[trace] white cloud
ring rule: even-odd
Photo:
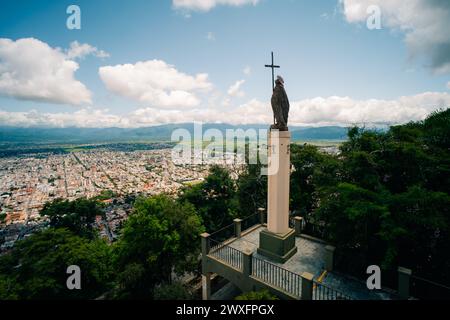
[[[231,99],[229,98],[224,98],[221,103],[222,107],[229,107],[231,102]]]
[[[324,12],[326,13],[322,13],[320,16],[321,19],[325,20],[329,20],[330,17],[328,13]]]
[[[435,73],[440,74],[450,73],[450,1],[446,0],[411,0],[407,1],[401,0],[339,0],[346,20],[350,23],[366,22],[369,15],[366,11],[369,6],[376,5],[380,7],[382,16],[382,27],[398,30],[405,34],[405,41],[410,53],[413,58],[424,57],[428,65]]]
[[[399,97],[393,100],[370,99],[366,100],[358,100],[347,97],[340,97],[334,96],[326,98],[320,97],[291,102],[291,106],[289,122],[292,125],[314,126],[335,125],[340,125],[344,126],[356,124],[397,124],[421,120],[437,109],[450,107],[450,94],[441,92],[427,92],[416,95]],[[264,102],[253,99],[246,103],[234,108],[227,107],[225,111],[209,110],[194,110],[184,116],[180,122],[190,121],[219,122],[225,122],[235,124],[272,123],[273,117],[270,102]]]
[[[447,84],[447,87],[450,91],[450,80]]]
[[[227,94],[233,97],[242,97],[246,94],[241,90],[241,86],[245,83],[245,80],[239,80],[231,86],[230,87],[228,90]]]
[[[337,125],[346,126],[356,124],[362,125],[367,124],[379,125],[384,124],[398,124],[422,120],[434,110],[450,107],[450,94],[442,92],[426,92],[417,95],[400,97],[393,100],[370,99],[366,100],[358,100],[347,97],[340,97],[334,96],[325,98],[319,97],[291,102],[289,121],[290,125],[309,126],[316,126]],[[272,123],[273,117],[270,102],[264,102],[254,99],[236,108],[228,108],[225,112],[213,113],[203,117],[203,114],[198,114],[196,119],[199,121],[216,122],[220,121],[235,124]]]
[[[80,82],[74,78],[74,74],[79,67],[77,63],[67,58],[65,54],[59,49],[52,48],[47,44],[39,40],[32,38],[25,38],[14,41],[9,39],[0,38],[0,94],[26,100],[41,101],[66,104],[78,105],[87,103],[91,103],[91,92]]]
[[[176,110],[161,110],[150,108],[145,108],[139,109],[127,116],[129,122],[141,127],[155,124],[182,123],[198,121],[206,123],[250,124],[269,123],[271,111],[268,109],[266,104],[252,98],[249,102],[234,108],[226,107],[226,109],[218,109],[214,108],[202,109],[195,109],[186,111]]]
[[[251,70],[250,66],[246,66],[243,70],[243,73],[247,76],[249,76],[251,74]]]
[[[200,105],[200,100],[197,96],[197,92],[206,92],[212,89],[212,85],[208,80],[208,75],[203,73],[192,76],[179,72],[175,67],[160,60],[151,60],[132,64],[128,64],[112,66],[107,66],[99,68],[99,74],[107,89],[116,94],[149,104],[153,107],[166,108],[192,108]]]
[[[428,114],[437,109],[450,107],[450,95],[447,93],[435,92],[427,92],[411,96],[403,96],[394,100],[383,100],[377,99],[361,100],[357,100],[346,97],[336,97],[308,99],[292,103],[290,121],[300,125],[304,124],[309,125],[331,125],[335,124],[339,125],[360,124],[395,124],[404,123],[410,121],[416,121],[424,119]]]
[[[86,56],[89,55],[93,55],[99,58],[106,58],[110,56],[107,52],[98,49],[86,43],[82,44],[81,44],[77,41],[73,41],[70,45],[70,49],[66,50],[66,54],[68,59],[75,59],[77,58],[82,59]]]
[[[216,40],[215,36],[213,32],[208,32],[206,38],[206,39],[210,41],[214,41]]]
[[[226,118],[228,123],[235,124],[254,124],[271,123],[273,120],[272,111],[269,103],[262,102],[256,99],[252,99],[246,103],[241,105],[233,110],[231,110]]]
[[[179,9],[183,9],[201,11],[208,11],[215,7],[219,5],[239,6],[248,5],[252,5],[254,6],[258,4],[259,0],[173,0],[173,4],[174,8]]]
[[[71,113],[40,113],[34,110],[27,112],[10,112],[0,110],[0,124],[15,126],[39,126],[68,127],[72,126],[85,127],[140,127],[161,124],[201,121],[207,123],[254,124],[272,123],[273,118],[270,103],[253,99],[237,107],[227,106],[220,108],[201,108],[185,110],[171,110],[152,108],[141,108],[123,116],[111,114],[106,110],[84,109]],[[326,98],[319,97],[292,102],[289,119],[289,125],[317,126],[334,125],[346,126],[355,124],[366,125],[398,124],[421,120],[437,109],[450,107],[450,94],[443,92],[426,92],[411,96],[405,96],[392,100],[371,99],[367,100],[357,100],[347,97],[340,97],[334,96]]]
[[[22,127],[99,127],[113,127],[115,126],[126,127],[130,124],[126,122],[126,118],[122,119],[120,116],[109,114],[107,109],[99,110],[90,109],[81,109],[77,111],[68,113],[44,113],[33,110],[25,112],[9,112],[0,110],[0,124],[4,125]]]

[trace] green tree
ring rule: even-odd
[[[21,290],[22,290],[20,285],[16,282],[14,278],[7,274],[0,274],[0,300],[17,300],[21,297],[19,295]]]
[[[91,241],[75,235],[67,229],[58,229],[50,228],[50,229],[37,233],[17,243],[11,252],[0,257],[0,297],[8,299],[92,299],[96,297],[109,287],[112,275],[111,253],[108,245],[100,240]],[[70,265],[78,265],[81,270],[81,280],[82,290],[69,290],[66,286],[66,281],[69,275],[65,272]]]
[[[100,194],[101,195],[96,196],[94,199],[98,201],[108,200],[117,196],[116,195],[113,190],[102,190]]]
[[[189,289],[180,282],[175,282],[171,284],[165,284],[158,286],[155,290],[154,296],[154,300],[192,300],[193,296]]]
[[[393,195],[388,203],[390,212],[383,220],[379,233],[387,244],[387,253],[383,262],[387,267],[400,263],[411,268],[423,276],[435,277],[437,273],[448,282],[450,277],[446,275],[450,262],[449,256],[450,248],[450,238],[449,234],[450,224],[450,195],[442,192],[430,191],[418,186],[414,186],[403,193]]]
[[[427,177],[426,182],[426,187],[431,190],[444,192],[450,195],[450,109],[447,110],[433,113],[423,122],[422,127],[423,137],[425,148],[430,160],[429,166],[425,172]]]
[[[384,252],[380,252],[380,244],[378,233],[381,223],[380,219],[389,214],[389,210],[383,201],[385,195],[362,188],[353,184],[345,183],[340,183],[335,187],[329,188],[324,194],[321,199],[321,205],[315,210],[314,214],[317,219],[326,222],[326,239],[337,246],[339,250],[338,254],[344,254],[345,258],[337,256],[344,264],[345,271],[358,274],[369,265],[381,260]],[[349,260],[345,257],[351,257]]]
[[[248,164],[243,173],[240,174],[237,181],[237,196],[239,203],[239,207],[240,217],[245,217],[257,212],[258,208],[266,208],[267,204],[267,175],[261,175],[262,166],[259,164]]]
[[[336,185],[339,180],[339,172],[341,164],[336,157],[326,154],[320,152],[316,146],[306,144],[302,146],[293,144],[291,146],[291,162],[294,169],[290,179],[291,209],[303,216],[309,215],[318,205],[320,191],[325,188]]]
[[[122,271],[117,275],[117,282],[119,286],[115,291],[112,297],[116,299],[130,299],[134,297],[148,297],[149,293],[148,282],[144,281],[146,275],[146,271],[144,265],[139,263],[129,263],[124,266]]]
[[[77,235],[93,239],[96,235],[93,225],[95,221],[95,216],[103,214],[96,200],[90,200],[83,198],[72,201],[58,199],[52,202],[46,203],[40,213],[41,216],[46,216],[49,218],[51,227],[60,228],[66,228],[73,232]]]
[[[210,171],[204,182],[191,186],[183,188],[180,193],[180,202],[187,201],[195,206],[205,225],[207,231],[212,232],[228,224],[231,224],[234,218],[238,217],[239,208],[239,204],[236,191],[236,183],[232,178],[228,170],[220,166],[215,166],[210,167]]]
[[[327,240],[334,242],[338,248],[337,253],[344,271],[359,274],[370,264],[382,265],[384,269],[394,270],[400,265],[412,268],[416,274],[445,283],[450,283],[448,272],[450,265],[450,172],[450,109],[433,113],[423,121],[393,126],[386,132],[353,128],[349,129],[349,139],[341,147],[341,154],[336,159],[339,163],[335,172],[335,183],[317,183],[320,172],[315,169],[320,165],[319,156],[312,153],[314,161],[303,158],[299,165],[309,167],[308,163],[313,163],[308,173],[300,178],[313,182],[313,188],[300,187],[300,192],[305,198],[317,191],[312,213],[315,218],[324,222],[327,232]]]
[[[274,300],[279,300],[276,296],[272,295],[267,289],[259,291],[255,291],[244,293],[236,297],[235,300],[267,300],[265,301]]]
[[[170,283],[172,278],[172,272],[182,274],[196,269],[198,256],[200,251],[199,236],[204,230],[201,219],[197,214],[194,207],[190,203],[177,201],[165,195],[161,195],[148,198],[140,198],[135,202],[134,211],[124,225],[121,236],[115,247],[116,264],[122,280],[121,286],[124,290],[131,289],[127,294],[131,297],[150,298],[156,285],[163,282]]]

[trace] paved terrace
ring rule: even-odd
[[[301,275],[305,272],[312,274],[314,279],[313,294],[313,299],[344,299],[367,300],[387,300],[395,298],[392,294],[382,290],[371,291],[367,289],[365,282],[334,272],[325,272],[325,264],[327,252],[325,242],[305,235],[296,236],[297,253],[284,264],[274,262],[257,253],[259,242],[259,233],[265,228],[261,225],[257,225],[243,232],[240,238],[232,238],[225,242],[223,246],[214,246],[212,242],[212,247],[209,255],[216,259],[237,269],[243,269],[243,257],[242,252],[252,252],[252,276],[281,289],[292,296],[300,298],[302,282]]]

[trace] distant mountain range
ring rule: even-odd
[[[172,124],[139,128],[35,128],[0,127],[0,144],[6,143],[21,144],[53,144],[62,143],[66,144],[89,143],[129,142],[158,141],[170,141],[173,130],[182,128],[188,130],[193,137],[194,126],[191,122],[182,124]],[[347,128],[338,126],[316,127],[300,127],[290,126],[293,141],[330,140],[345,140],[347,136]],[[237,126],[226,124],[203,124],[203,132],[211,128],[218,129],[225,135],[226,129],[267,129],[268,125],[251,125]]]

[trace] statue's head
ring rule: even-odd
[[[277,84],[284,85],[284,79],[279,75],[278,75],[276,80],[275,83]]]

